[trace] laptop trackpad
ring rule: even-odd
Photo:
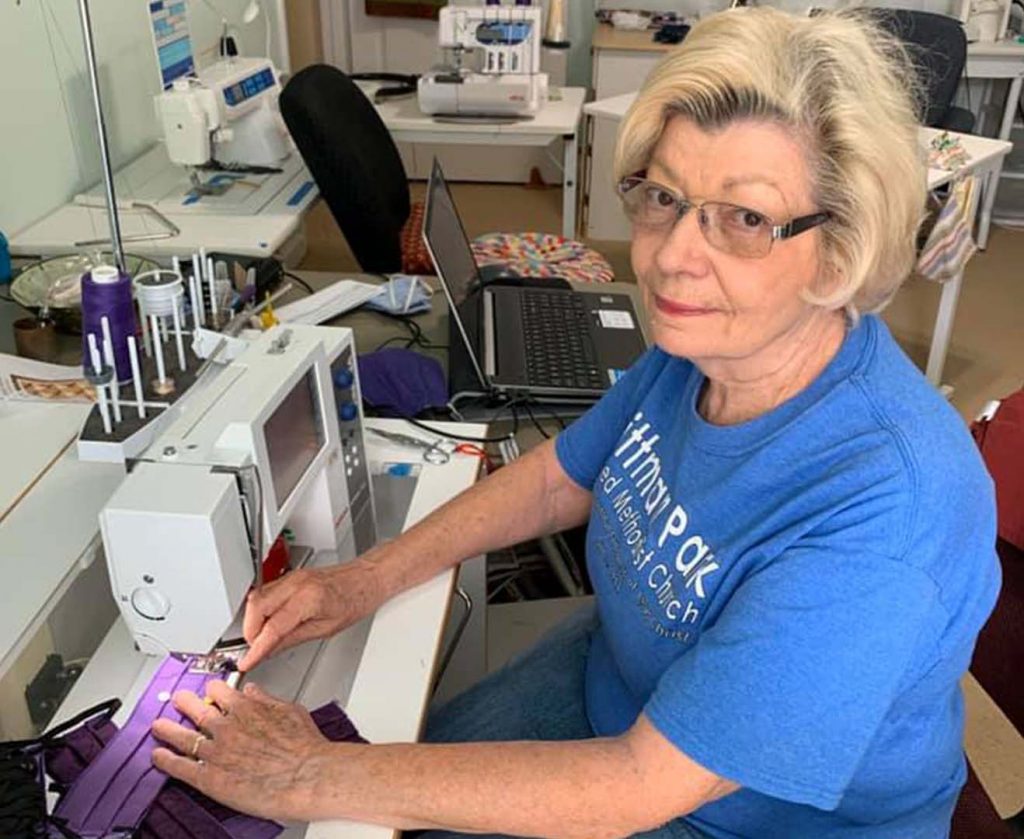
[[[526,357],[522,324],[521,299],[517,290],[509,288],[494,288],[487,291],[493,294],[494,312],[495,345],[497,366],[495,380],[498,385],[527,385]]]

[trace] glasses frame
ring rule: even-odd
[[[784,223],[779,224],[767,214],[761,211],[724,201],[706,201],[698,204],[689,201],[667,186],[648,178],[644,169],[632,175],[622,178],[616,186],[617,195],[625,202],[625,194],[644,184],[653,185],[673,198],[675,205],[675,219],[665,232],[672,230],[689,210],[694,209],[700,211],[707,205],[725,206],[753,213],[765,219],[770,225],[771,236],[767,250],[763,255],[744,258],[763,258],[769,254],[774,241],[788,239],[821,225],[833,218],[830,212],[821,211],[793,218]],[[703,235],[707,238],[703,225],[698,224]],[[711,246],[728,253],[715,245],[708,240]]]

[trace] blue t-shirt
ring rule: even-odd
[[[663,735],[699,764],[741,785],[740,791],[698,809],[686,820],[715,838],[930,839],[947,836],[955,800],[966,776],[962,747],[963,704],[958,680],[967,669],[977,634],[993,607],[999,586],[993,487],[963,422],[899,349],[881,320],[868,316],[848,332],[839,353],[808,388],[772,411],[742,425],[716,426],[704,421],[695,408],[704,377],[692,363],[652,348],[591,411],[558,437],[556,454],[569,477],[594,494],[586,551],[601,622],[586,665],[586,708],[597,735],[621,734],[643,712]]]

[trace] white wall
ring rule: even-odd
[[[26,226],[101,179],[100,164],[77,3],[67,0],[35,0],[20,3],[0,2],[0,101],[4,114],[0,146],[0,230],[10,234]],[[151,98],[160,88],[146,0],[92,0],[90,5],[109,142],[116,165],[127,162],[152,145],[158,139]],[[188,9],[194,45],[200,65],[215,58],[221,18],[199,0],[192,0]],[[263,55],[266,20],[275,17],[280,1],[264,2],[266,14],[236,33],[242,54]],[[240,22],[247,0],[210,0],[230,20]]]

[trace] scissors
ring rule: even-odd
[[[371,428],[372,433],[399,445],[423,450],[423,458],[426,462],[437,465],[443,465],[449,462],[451,455],[445,440],[438,438],[431,442],[411,435]]]

